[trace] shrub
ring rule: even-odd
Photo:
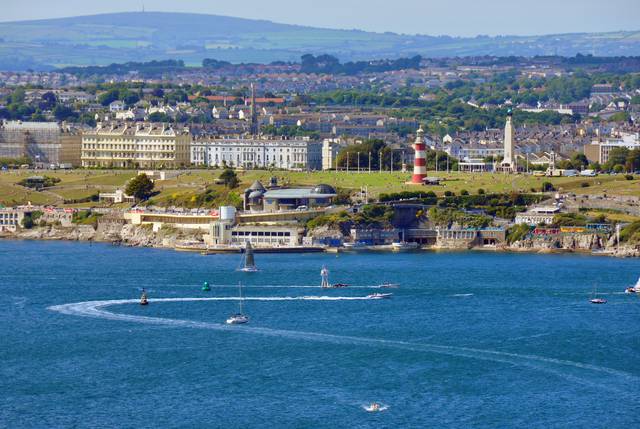
[[[544,192],[550,192],[555,190],[555,188],[551,182],[543,182],[541,186],[541,191]]]
[[[630,180],[628,181],[634,180],[634,176],[630,174],[628,174],[624,176],[626,180]]]
[[[466,189],[464,189],[460,191],[460,195],[462,196],[466,196],[470,194],[469,193]]]
[[[477,191],[478,195],[483,195],[485,194],[485,190],[483,188],[479,188]]]
[[[507,242],[510,244],[521,240],[527,236],[531,230],[530,226],[526,224],[518,224],[510,228],[507,232]]]
[[[586,188],[590,186],[591,185],[587,182],[582,182],[580,186],[583,188]]]

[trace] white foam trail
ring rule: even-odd
[[[205,329],[246,334],[256,334],[268,336],[330,343],[335,344],[377,346],[420,352],[427,352],[496,362],[527,367],[559,376],[571,381],[596,388],[615,391],[622,394],[630,394],[631,398],[635,397],[640,378],[632,374],[606,367],[578,362],[535,355],[474,348],[415,343],[400,341],[300,331],[285,330],[248,326],[236,326],[206,322],[133,315],[114,313],[104,310],[105,307],[128,304],[136,304],[140,301],[136,299],[92,301],[65,304],[48,307],[48,309],[62,314],[168,326]],[[591,381],[593,373],[586,379],[569,374],[561,369],[570,367],[622,378],[632,386],[629,392]],[[307,300],[328,301],[351,300],[369,300],[365,297],[341,297],[316,296],[312,297],[245,297],[249,301],[288,301]],[[149,303],[174,302],[222,301],[235,301],[238,297],[212,297],[208,298],[162,298],[150,299]],[[538,364],[551,364],[557,368],[542,366]]]
[[[472,293],[467,293],[465,294],[457,294],[451,295],[454,297],[467,297],[475,295]]]
[[[321,285],[247,285],[243,284],[243,288],[248,289],[252,288],[259,289],[322,289]],[[346,288],[351,289],[374,289],[381,288],[381,286],[377,285],[350,285]],[[239,286],[236,284],[222,285],[210,284],[211,289],[220,288],[233,288],[235,289]],[[195,288],[199,287],[198,285],[188,284],[177,285],[191,288]]]

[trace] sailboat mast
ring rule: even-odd
[[[243,300],[242,295],[242,287],[240,281],[239,284],[239,304],[240,314],[242,314],[242,304]]]

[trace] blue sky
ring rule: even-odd
[[[405,0],[243,0],[239,1],[199,0],[111,0],[104,1],[86,0],[0,0],[0,21],[6,21],[48,18],[114,12],[141,10],[143,2],[147,11],[170,11],[203,13],[263,19],[279,22],[332,28],[357,29],[382,32],[391,31],[399,33],[464,36],[510,34],[520,35],[577,32],[640,30],[640,0]]]

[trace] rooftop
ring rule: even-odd
[[[281,199],[295,199],[318,198],[331,198],[336,196],[336,193],[317,193],[311,188],[292,188],[290,189],[285,189],[269,190],[264,194],[264,198]]]

